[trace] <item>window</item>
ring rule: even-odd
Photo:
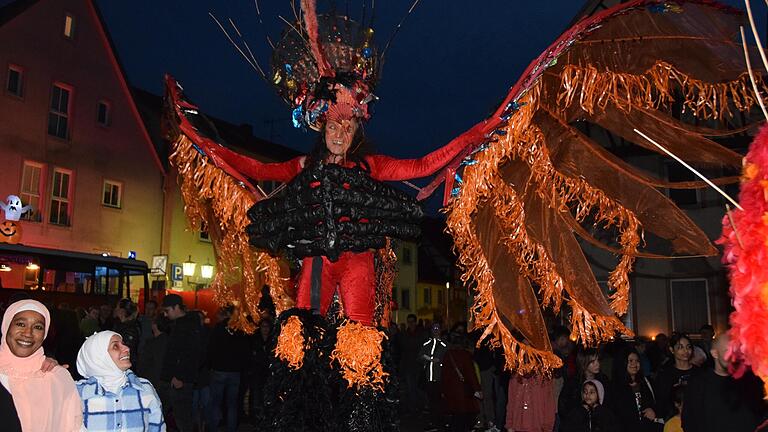
[[[408,247],[404,247],[403,250],[403,263],[407,265],[411,265],[412,263],[411,249]]]
[[[673,329],[676,332],[697,333],[701,326],[710,323],[708,288],[707,279],[674,279],[670,281],[670,289]]]
[[[23,97],[23,71],[20,67],[11,65],[13,66],[9,66],[7,78],[7,82],[6,89],[8,93],[18,97]]]
[[[437,304],[439,305],[443,305],[444,303],[444,294],[443,290],[438,290],[437,293]]]
[[[51,200],[49,221],[51,224],[69,226],[70,224],[70,202],[71,172],[55,167],[53,175]]]
[[[201,229],[201,231],[199,231],[199,240],[201,241],[210,243],[211,242],[210,235],[208,231],[204,229]]]
[[[424,290],[423,295],[424,305],[431,305],[431,290],[429,287],[425,287]]]
[[[42,220],[40,204],[41,190],[41,181],[43,165],[38,163],[25,161],[23,168],[22,176],[20,197],[24,205],[30,205],[32,208],[21,217],[25,220],[39,222]]]
[[[52,91],[50,108],[48,122],[48,134],[63,139],[68,139],[69,135],[69,130],[68,125],[70,106],[70,90],[60,85],[55,84]]]
[[[401,301],[400,305],[399,305],[401,309],[410,309],[410,290],[408,289],[402,289],[401,292]]]
[[[109,180],[105,180],[104,182],[102,202],[104,206],[116,208],[121,208],[122,190],[122,183]]]
[[[75,20],[74,16],[70,14],[66,14],[65,16],[63,33],[66,38],[72,39],[74,35],[75,25]]]
[[[110,117],[110,104],[104,101],[99,101],[97,105],[97,124],[104,126],[109,126],[111,118]]]

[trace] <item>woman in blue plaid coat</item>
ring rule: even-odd
[[[130,350],[123,342],[120,335],[111,331],[102,331],[87,338],[78,354],[77,361],[78,373],[87,378],[76,383],[78,391],[83,402],[83,422],[89,432],[106,432],[119,431],[123,432],[166,431],[166,426],[163,418],[161,402],[153,386],[148,380],[138,377],[131,371]]]

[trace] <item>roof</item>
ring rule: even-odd
[[[0,8],[0,27],[25,11],[31,6],[37,3],[40,0],[16,0]]]
[[[247,124],[238,125],[215,117],[206,116],[214,125],[222,139],[230,146],[248,155],[268,159],[272,161],[284,161],[302,154],[292,149],[255,136],[253,134],[252,126]],[[131,89],[139,111],[155,147],[162,160],[167,164],[169,151],[169,144],[165,141],[162,129],[162,119],[164,104],[162,96],[135,87]]]

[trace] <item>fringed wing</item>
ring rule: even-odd
[[[170,162],[177,171],[186,215],[190,228],[196,230],[206,228],[214,246],[217,262],[218,271],[211,285],[216,293],[214,299],[220,305],[236,304],[236,314],[230,322],[232,326],[250,333],[255,330],[254,323],[259,320],[260,314],[258,307],[263,285],[268,285],[278,313],[292,306],[292,299],[287,293],[288,279],[283,276],[288,268],[277,259],[263,252],[252,249],[249,245],[246,230],[248,223],[247,211],[262,195],[249,181],[222,161],[209,158],[217,136],[215,131],[204,117],[200,115],[197,108],[184,98],[181,88],[172,77],[166,76],[166,120],[169,138],[173,144]]]
[[[491,140],[450,168],[458,171],[456,188],[447,187],[454,195],[447,207],[449,230],[454,237],[465,282],[474,281],[478,291],[472,310],[475,326],[485,329],[483,336],[505,349],[507,366],[522,374],[534,370],[546,372],[560,364],[542,331],[542,309],[567,305],[573,337],[590,346],[620,333],[630,334],[615,314],[626,314],[629,296],[629,274],[637,257],[708,256],[717,254],[706,235],[657,188],[703,188],[702,181],[672,182],[655,177],[625,162],[583,133],[577,122],[585,122],[655,152],[632,129],[640,129],[692,164],[723,168],[738,168],[741,156],[709,139],[744,131],[729,123],[736,112],[748,112],[756,102],[743,64],[741,46],[735,37],[741,17],[737,12],[710,2],[633,0],[577,23],[531,65],[494,116],[481,125]],[[619,262],[607,278],[611,296],[606,300],[576,237],[616,254]],[[646,248],[643,241],[644,232],[654,235],[654,248]],[[596,228],[613,238],[608,243],[592,234]],[[715,179],[721,185],[736,178]],[[691,125],[687,118],[705,123]]]

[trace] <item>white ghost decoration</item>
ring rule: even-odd
[[[22,206],[22,201],[18,196],[14,195],[10,195],[6,198],[7,202],[8,203],[0,202],[0,207],[5,213],[5,219],[9,221],[19,221],[21,216],[32,208],[30,205]]]

